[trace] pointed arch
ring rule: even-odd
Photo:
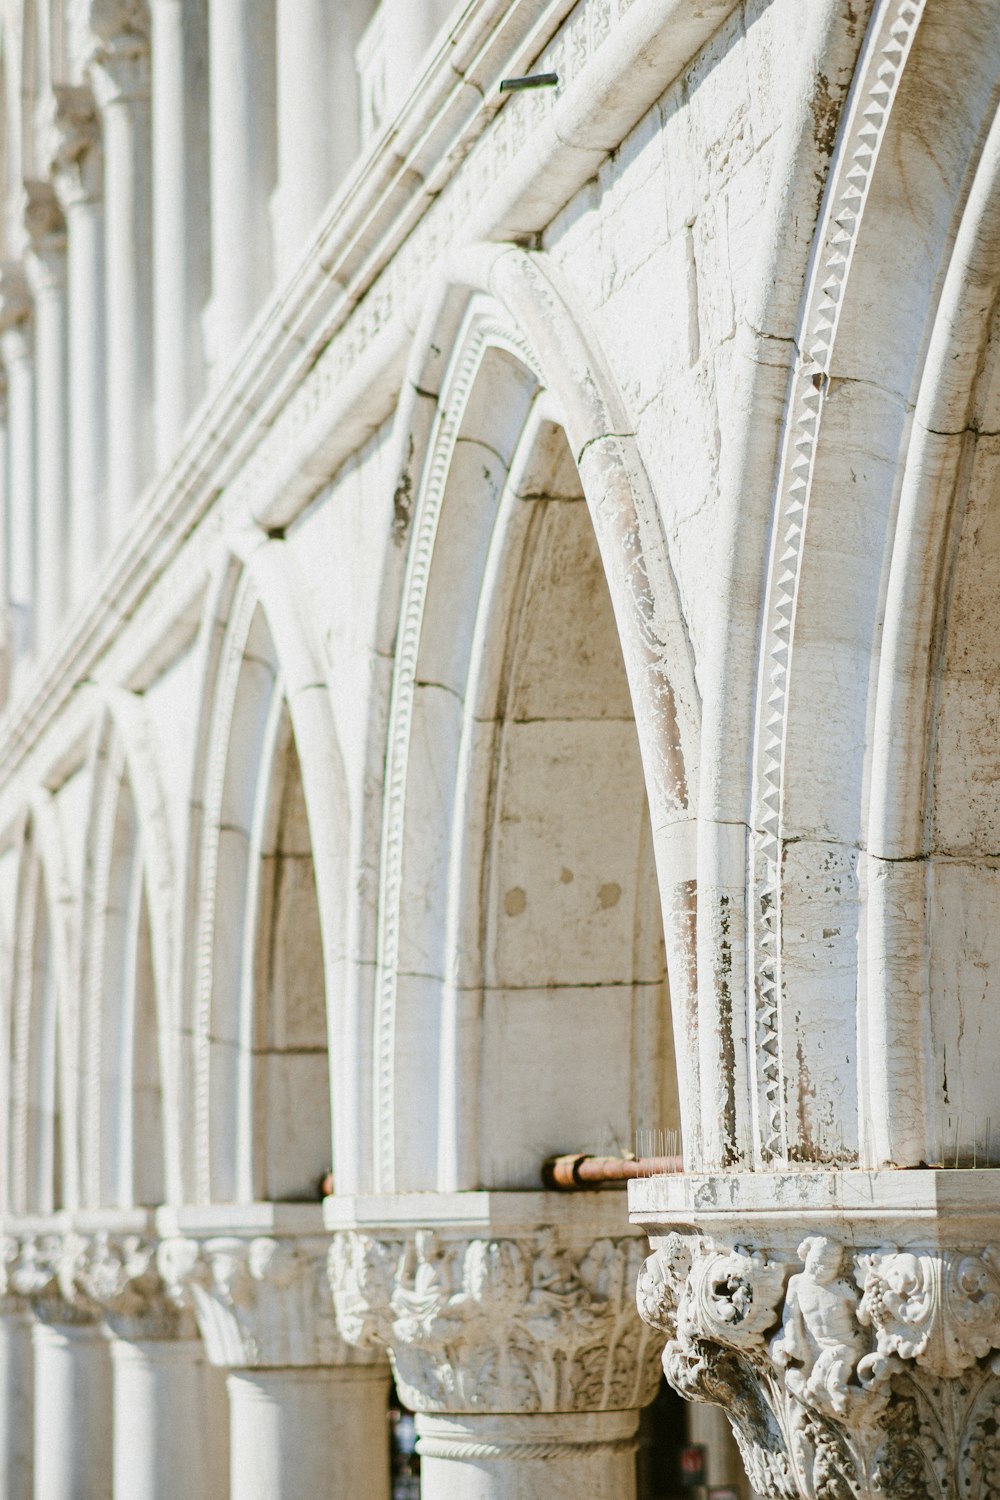
[[[199,831],[192,840],[191,909],[196,912],[196,937],[190,957],[194,1184],[198,1202],[248,1202],[260,1197],[310,1198],[331,1160],[329,1037],[338,1023],[335,1001],[343,960],[347,804],[341,760],[320,656],[284,544],[245,538],[241,556],[226,557],[217,598],[225,598],[226,628],[209,662],[192,807]],[[296,942],[305,945],[298,977],[289,959]]]
[[[141,701],[123,689],[107,692],[95,731],[90,760],[91,795],[84,852],[83,986],[79,1068],[81,1083],[80,1131],[83,1202],[90,1207],[127,1207],[158,1204],[175,1193],[179,1176],[175,1113],[178,1038],[177,1013],[173,998],[173,935],[177,860],[155,757]]]
[[[47,795],[35,797],[24,831],[19,862],[12,1006],[11,1079],[10,1202],[17,1214],[46,1214],[77,1203],[74,1042],[69,1010],[70,984],[70,899],[57,820]]]
[[[547,259],[506,246],[470,251],[453,262],[443,293],[428,310],[418,335],[397,424],[402,473],[398,495],[415,496],[396,648],[385,791],[374,1029],[376,1072],[374,1180],[383,1191],[433,1186],[446,1136],[417,1118],[418,1077],[437,1076],[465,1050],[457,1034],[469,1027],[445,998],[448,955],[441,952],[439,935],[446,931],[451,842],[457,835],[454,798],[473,633],[496,516],[517,509],[504,503],[519,446],[543,406],[567,449],[589,512],[621,650],[649,803],[670,974],[674,1030],[685,1047],[685,1124],[697,1120],[696,1051],[685,1044],[694,1034],[693,952],[692,777],[698,758],[699,703],[691,649],[657,509],[625,408],[586,317]],[[439,1097],[463,1087],[453,1075]]]
[[[894,842],[885,824],[885,682],[880,682],[886,612],[903,488],[925,462],[928,446],[917,430],[930,349],[969,195],[997,108],[1000,43],[989,6],[977,0],[946,7],[931,0],[883,0],[874,7],[831,165],[796,337],[773,508],[758,667],[750,866],[750,1025],[757,1087],[753,1101],[757,1161],[845,1164],[921,1159],[928,1103],[924,1065],[907,1072],[926,1038],[926,1009],[912,998],[926,929],[922,878],[871,861]],[[891,797],[911,798],[912,745],[907,769],[897,758]],[[920,559],[917,571],[940,566],[934,547]],[[886,1156],[890,1114],[895,1113],[895,1147]]]

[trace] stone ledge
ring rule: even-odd
[[[655,1236],[677,1227],[718,1229],[755,1239],[769,1232],[782,1238],[826,1227],[850,1244],[870,1243],[875,1226],[883,1224],[896,1236],[954,1244],[959,1235],[978,1237],[982,1225],[992,1224],[991,1234],[1000,1231],[1000,1175],[992,1171],[915,1169],[901,1170],[707,1174],[689,1173],[632,1181],[629,1185],[629,1220]]]

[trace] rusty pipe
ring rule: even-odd
[[[683,1159],[679,1156],[665,1156],[637,1158],[599,1156],[583,1153],[562,1155],[549,1158],[542,1164],[541,1175],[544,1187],[559,1191],[574,1191],[592,1189],[637,1178],[679,1173],[683,1171]]]

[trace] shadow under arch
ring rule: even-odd
[[[399,495],[414,506],[396,645],[385,790],[374,1028],[376,1057],[375,1181],[382,1190],[472,1183],[437,1126],[427,1127],[427,1080],[462,1050],[453,1033],[466,1027],[453,1010],[444,1036],[444,957],[430,951],[449,930],[447,869],[455,827],[452,791],[458,768],[467,637],[473,628],[494,526],[524,435],[544,405],[551,430],[559,432],[592,524],[609,598],[608,620],[621,644],[623,680],[635,717],[665,924],[674,1030],[685,1058],[681,1111],[693,1150],[697,1139],[696,1023],[693,986],[695,894],[689,776],[696,765],[699,707],[691,651],[657,509],[625,409],[587,320],[547,259],[505,246],[466,251],[449,266],[439,298],[427,309],[395,426],[403,465]],[[435,685],[440,689],[442,738],[433,775],[437,793],[413,775],[414,746],[419,744],[426,773],[430,720],[415,717],[415,697]],[[442,517],[450,511],[464,542],[441,545]],[[441,663],[428,676],[423,663],[437,655]]]
[[[192,939],[185,962],[193,996],[187,1022],[191,1044],[189,1090],[194,1126],[188,1154],[195,1202],[245,1202],[260,1198],[314,1198],[318,1179],[331,1164],[331,1071],[342,1014],[336,1000],[343,986],[345,878],[349,823],[346,784],[322,660],[286,546],[259,535],[225,558],[206,614],[203,689],[191,801],[188,912]],[[299,992],[293,996],[290,945],[302,947]]]

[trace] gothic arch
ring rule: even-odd
[[[70,1015],[71,892],[67,884],[60,832],[49,798],[43,794],[34,799],[24,829],[19,860],[11,1017],[11,1130],[9,1170],[11,1207],[16,1214],[45,1214],[77,1202],[77,1156],[75,1130],[74,1034]]]
[[[871,1153],[877,1162],[934,1160],[941,1154],[941,1115],[964,1111],[951,1135],[963,1157],[979,1146],[992,1107],[997,1069],[989,978],[995,852],[998,823],[994,738],[997,650],[989,615],[997,581],[995,434],[1000,428],[1000,371],[997,354],[1000,230],[1000,115],[994,112],[947,266],[917,398],[887,572],[886,601],[869,735],[867,979]]]
[[[867,941],[865,921],[869,721],[903,464],[912,438],[912,410],[970,181],[995,107],[999,39],[980,0],[949,8],[920,0],[886,0],[875,7],[834,152],[800,321],[774,505],[758,679],[751,851],[751,1023],[757,1083],[754,1111],[756,1160],[858,1161],[873,1153],[860,1128],[872,1109],[868,1026],[874,1023],[873,1056],[895,1029],[857,956]],[[893,256],[893,297],[885,297],[887,247]]]
[[[324,673],[285,546],[262,538],[248,538],[241,558],[227,557],[208,617],[207,667],[192,804],[190,899],[195,931],[189,961],[194,1002],[188,1021],[193,1046],[191,1096],[194,1106],[193,1168],[196,1201],[247,1202],[260,1197],[299,1198],[315,1194],[317,1178],[331,1166],[330,1037],[343,1022],[336,1000],[342,984],[347,817],[343,773]],[[301,946],[296,990],[290,948]]]
[[[455,930],[470,922],[452,896],[475,866],[463,866],[455,790],[464,774],[483,775],[462,763],[476,712],[463,732],[462,716],[477,694],[474,678],[500,672],[495,640],[489,641],[490,667],[468,657],[489,613],[490,569],[499,592],[510,589],[521,563],[500,566],[490,551],[516,553],[518,495],[533,467],[543,488],[553,476],[540,471],[541,424],[563,445],[589,513],[620,643],[649,804],[666,938],[674,1027],[685,1053],[682,1110],[685,1127],[697,1120],[692,978],[693,878],[685,835],[693,816],[688,790],[691,765],[696,764],[699,705],[689,644],[655,504],[622,402],[584,317],[546,259],[505,247],[470,252],[457,263],[419,332],[397,425],[405,503],[416,493],[396,649],[385,792],[375,1013],[376,1079],[376,1183],[384,1190],[476,1185],[476,1165],[457,1141],[475,1139],[470,1089],[469,1021],[448,964],[458,964]],[[414,1109],[420,1075],[440,1077],[439,1120]],[[522,1161],[513,1175],[524,1185]]]
[[[81,1198],[88,1207],[152,1205],[172,1197],[180,1176],[176,1132],[177,1022],[173,944],[175,925],[177,856],[142,703],[133,694],[115,689],[106,696],[94,735],[90,764],[91,796],[85,844],[80,966],[82,978],[80,1046],[81,1110]]]

